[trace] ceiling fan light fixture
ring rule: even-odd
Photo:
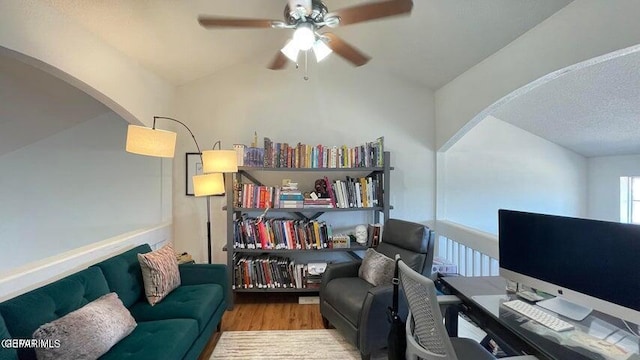
[[[289,59],[297,64],[297,60],[300,49],[297,46],[293,40],[291,40],[287,42],[287,43],[280,51]]]
[[[315,55],[317,63],[318,62],[320,62],[333,52],[333,51],[325,42],[322,38],[318,38],[313,45],[313,51]]]
[[[312,23],[300,23],[297,27],[293,35],[293,41],[297,46],[299,50],[306,51],[312,48],[315,42],[316,38],[314,32]]]

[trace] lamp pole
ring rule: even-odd
[[[173,118],[161,116],[153,116],[153,125],[151,129],[142,126],[128,125],[126,151],[142,155],[161,157],[173,157],[175,153],[175,133],[156,131],[156,121],[161,118],[178,123],[187,129],[197,147],[202,166],[202,174],[193,176],[194,188],[194,196],[206,196],[207,218],[207,255],[208,263],[212,264],[212,252],[210,195],[225,194],[224,183],[224,172],[237,172],[236,152],[232,150],[222,150],[220,141],[215,142],[211,151],[202,151],[192,131],[185,123]],[[206,157],[210,166],[204,163]]]
[[[211,264],[212,260],[211,226],[210,201],[210,197],[208,194],[206,197],[207,219],[207,255],[208,263]],[[176,122],[180,124],[186,128],[190,134],[197,148],[202,164],[204,165],[201,149],[192,131],[187,125],[180,121],[176,119],[168,117],[158,116],[153,116],[153,129],[155,129],[156,121],[158,119],[163,119],[170,120]],[[219,140],[213,146],[215,149],[216,144],[220,147],[221,145]]]

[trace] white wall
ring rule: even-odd
[[[265,135],[277,142],[356,146],[381,136],[385,136],[385,149],[392,152],[391,203],[395,207],[390,216],[417,221],[426,221],[434,218],[435,175],[433,93],[418,85],[406,82],[385,73],[372,62],[363,68],[353,68],[335,55],[322,64],[310,64],[310,80],[304,81],[302,70],[294,70],[292,66],[283,71],[265,70],[265,64],[255,62],[235,66],[223,72],[179,88],[177,99],[179,118],[189,124],[204,148],[208,148],[218,139],[222,140],[223,147],[229,148],[235,143],[249,144],[257,130],[260,146]],[[184,196],[184,152],[196,150],[193,143],[182,131],[174,164],[174,222],[176,246],[182,251],[190,251],[200,260],[206,260],[205,200]],[[212,197],[213,250],[215,262],[225,262],[225,255],[220,250],[225,242],[226,213],[220,210],[224,198]],[[337,226],[351,226],[368,220],[344,215],[339,217],[324,217]]]
[[[640,43],[640,24],[635,17],[640,11],[640,1],[630,0],[603,1],[599,0],[576,0],[559,11],[502,49],[481,62],[438,90],[435,95],[437,150],[445,150],[462,136],[465,132],[491,113],[490,108],[498,105],[510,96],[517,96],[523,87],[553,72],[586,60]]]
[[[124,151],[127,123],[114,113],[109,112],[0,157],[0,242],[3,250],[0,254],[0,274],[39,260],[65,253],[130,231],[160,224],[170,219],[171,200],[164,195],[171,183],[171,161],[129,154]]]
[[[585,216],[587,197],[587,160],[582,156],[493,117],[488,117],[472,129],[461,139],[440,157],[445,162],[439,163],[439,185],[438,192],[442,191],[443,208],[438,210],[444,219],[497,235],[497,209],[504,208],[572,216]]]
[[[162,113],[166,115],[170,113],[174,87],[109,45],[97,36],[71,21],[41,1],[3,0],[0,4],[0,51],[15,53],[20,59],[63,79],[86,92],[106,105],[128,122],[151,124],[153,115]]]
[[[626,156],[613,156],[589,158],[588,163],[588,209],[587,216],[590,218],[620,222],[620,176],[640,176],[640,155],[628,155]]]

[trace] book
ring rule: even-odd
[[[244,166],[244,155],[245,147],[247,147],[243,144],[233,144],[233,148],[236,152],[237,158],[237,165],[240,166]]]
[[[376,247],[382,240],[382,225],[380,224],[368,224],[367,241],[366,247]]]

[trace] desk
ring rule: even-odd
[[[500,277],[460,277],[438,277],[437,284],[442,292],[459,296],[463,303],[457,308],[482,328],[508,355],[517,355],[528,354],[537,356],[541,360],[582,360],[586,359],[609,360],[635,360],[640,359],[640,340],[629,332],[620,320],[595,311],[582,321],[578,322],[561,317],[575,326],[575,330],[557,333],[513,312],[500,304],[510,299],[505,290],[507,281]],[[457,313],[454,311],[446,316],[447,326],[450,333],[455,333]],[[623,353],[623,355],[604,356],[605,350],[597,350],[598,346],[603,349],[608,348],[610,354]],[[602,339],[606,339],[606,342],[597,343]],[[590,343],[593,349],[588,348]]]

